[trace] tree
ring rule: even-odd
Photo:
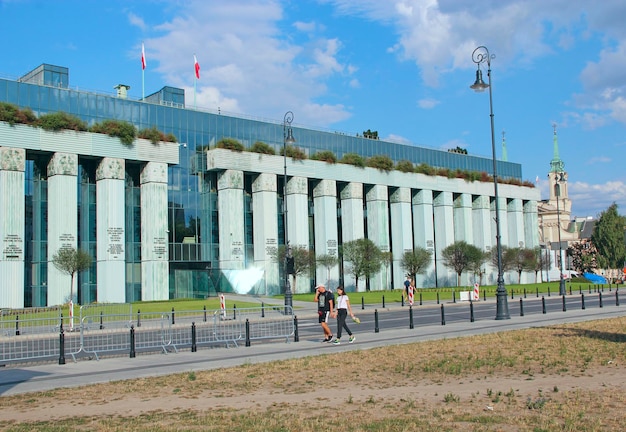
[[[69,275],[71,279],[70,286],[70,301],[73,301],[73,297],[74,277],[76,273],[88,269],[92,263],[92,258],[88,253],[80,249],[68,248],[61,248],[52,257],[52,264],[60,271]]]
[[[533,249],[534,259],[534,266],[533,270],[535,274],[535,282],[538,282],[538,272],[545,270],[543,269],[549,270],[551,263],[551,256],[547,253],[543,253],[542,247],[537,247]]]
[[[360,277],[368,278],[379,272],[382,265],[383,258],[381,250],[369,239],[364,238],[344,243],[342,248],[344,261],[349,262],[348,271],[355,279],[356,290],[358,291],[358,281]]]
[[[317,264],[327,269],[327,286],[330,280],[330,273],[331,269],[337,265],[339,261],[337,255],[327,254],[317,255],[316,262]]]
[[[521,283],[521,275],[523,271],[534,271],[536,267],[536,258],[534,250],[517,247],[515,248],[506,248],[503,255],[503,262],[506,263],[506,268],[510,270],[515,271],[518,275],[518,283]]]
[[[587,241],[583,241],[572,244],[568,249],[567,253],[572,259],[572,266],[581,275],[586,272],[591,272],[597,268],[597,260],[596,262],[597,250],[592,241],[588,240]]]
[[[426,271],[432,260],[432,251],[426,249],[418,246],[413,249],[414,250],[405,251],[402,257],[400,265],[413,280],[415,280],[417,274],[422,274]]]
[[[597,262],[600,268],[609,270],[621,268],[626,260],[626,246],[624,242],[624,235],[626,224],[626,217],[619,215],[617,211],[618,205],[614,202],[609,208],[601,213],[596,223],[592,234],[591,239],[597,250]]]
[[[484,252],[475,246],[471,245],[464,241],[458,241],[442,249],[442,258],[445,266],[452,268],[457,275],[457,286],[459,286],[462,273],[467,270],[472,270],[476,268],[476,264],[484,261]]]
[[[315,270],[315,258],[314,251],[308,249],[302,246],[295,247],[290,247],[291,252],[291,256],[293,259],[293,286],[296,286],[297,277],[308,273]],[[285,261],[285,248],[284,245],[279,247],[276,258],[279,264],[284,265]]]

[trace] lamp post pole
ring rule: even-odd
[[[491,74],[491,59],[495,58],[495,55],[491,55],[485,46],[479,46],[472,52],[472,61],[477,64],[476,81],[469,87],[478,92],[481,92],[488,88],[489,92],[491,135],[492,154],[493,164],[493,171],[495,206],[496,241],[497,267],[498,274],[496,296],[497,302],[496,315],[495,320],[501,320],[510,319],[508,308],[507,293],[503,278],[502,261],[501,235],[500,224],[498,185],[497,176],[497,166],[495,140]],[[480,68],[480,63],[487,63],[488,84],[485,84],[482,78],[482,72]]]
[[[288,267],[288,261],[291,257],[291,248],[289,247],[288,232],[288,215],[287,192],[287,144],[291,145],[295,143],[291,126],[294,117],[293,112],[289,111],[285,113],[283,124],[283,145],[284,167],[283,190],[283,207],[284,229],[284,242],[285,248],[284,267],[283,267],[285,282],[285,292],[284,296],[285,314],[291,314],[293,302],[292,298],[293,296],[290,281]]]
[[[566,295],[566,290],[564,276],[563,255],[561,239],[560,211],[559,205],[560,187],[560,183],[564,177],[564,173],[555,173],[556,179],[556,188],[555,192],[557,205],[557,229],[559,245],[559,267],[560,271],[559,288],[559,295],[562,296]]]

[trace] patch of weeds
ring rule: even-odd
[[[173,391],[173,393],[180,393],[181,391],[181,389],[179,388],[175,388]]]
[[[448,403],[452,402],[457,403],[460,401],[460,397],[457,395],[451,393],[447,393],[444,397],[444,402]]]
[[[196,375],[194,371],[192,371],[188,373],[188,380],[191,381],[195,381],[197,379]]]
[[[527,400],[526,405],[528,409],[535,410],[540,410],[544,407],[548,400],[544,397],[540,397],[534,400],[534,401],[529,397]]]
[[[559,391],[558,386],[555,385],[553,388],[553,392],[556,393],[560,392]]]
[[[348,404],[352,404],[353,402],[353,396],[351,395],[349,395],[347,402]]]
[[[366,401],[366,403],[371,404],[375,404],[375,400],[373,396],[370,396]]]

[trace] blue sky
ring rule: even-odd
[[[201,67],[195,93],[197,107],[279,121],[287,110],[294,111],[296,125],[333,130],[354,134],[377,129],[381,138],[435,148],[465,147],[472,154],[491,157],[491,143],[488,93],[477,94],[468,88],[475,78],[476,65],[472,61],[472,51],[484,44],[495,57],[492,61],[493,96],[497,157],[502,159],[502,136],[505,132],[508,161],[522,163],[523,179],[535,182],[538,175],[542,198],[547,198],[547,175],[553,154],[553,123],[557,128],[560,156],[568,173],[573,216],[595,216],[616,201],[620,214],[626,214],[626,4],[623,0],[480,0],[472,2],[462,0],[201,0],[104,1],[88,0],[0,0],[0,26],[3,36],[0,77],[16,78],[45,62],[70,68],[70,87],[113,94],[113,87],[121,83],[130,85],[129,97],[142,97],[141,43],[145,45],[147,65],[144,75],[145,95],[169,85],[186,89],[187,104],[194,104],[194,53]]]

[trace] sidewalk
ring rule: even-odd
[[[307,339],[300,338],[299,342],[283,342],[256,344],[246,347],[242,345],[237,348],[200,348],[197,352],[183,351],[173,354],[141,354],[132,359],[125,356],[95,360],[80,360],[76,363],[69,361],[66,365],[48,364],[0,368],[0,395],[4,396],[67,387],[73,387],[121,380],[230,367],[244,364],[268,362],[352,350],[358,350],[437,339],[461,337],[512,330],[626,316],[626,308],[610,307],[612,308],[579,310],[576,314],[556,313],[541,315],[512,316],[510,320],[484,320],[471,323],[457,322],[446,325],[432,325],[411,329],[406,328],[384,329],[379,332],[359,333],[356,343],[337,346],[319,343],[319,338]],[[294,307],[302,307],[299,314],[314,314],[315,305],[310,302],[294,302]],[[246,301],[285,306],[280,299],[273,299],[250,297]],[[384,309],[403,307],[398,302]],[[373,307],[361,313],[373,313]],[[435,304],[421,307],[439,306]]]

